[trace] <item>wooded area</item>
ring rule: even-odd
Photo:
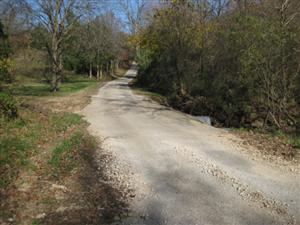
[[[51,91],[58,91],[61,83],[65,78],[65,71],[72,71],[76,73],[88,73],[91,79],[94,75],[98,80],[105,74],[110,76],[120,64],[128,61],[126,46],[126,39],[128,35],[122,30],[120,21],[110,9],[103,12],[98,8],[103,6],[98,1],[82,1],[78,0],[58,1],[43,0],[33,1],[9,1],[5,0],[0,2],[1,6],[1,82],[12,82],[15,75],[27,75],[42,78],[51,85]],[[25,61],[31,58],[30,62]],[[29,67],[33,67],[31,72]],[[22,63],[28,63],[26,66]],[[9,64],[14,61],[13,65]]]
[[[165,3],[163,8],[157,9],[149,23],[139,34],[134,41],[140,45],[138,60],[140,68],[138,79],[139,84],[167,96],[169,104],[185,112],[197,115],[209,115],[214,119],[214,123],[229,127],[246,127],[267,128],[272,130],[280,129],[286,131],[299,131],[300,127],[299,113],[300,75],[300,2],[296,0],[243,0],[239,1],[223,0],[179,0]]]
[[[132,50],[127,44],[128,34],[125,30],[120,19],[112,9],[114,5],[109,5],[102,1],[84,0],[39,0],[35,1],[25,0],[0,0],[0,110],[1,118],[16,118],[18,114],[18,106],[22,99],[16,100],[16,96],[32,96],[49,95],[56,92],[63,93],[69,92],[93,85],[93,80],[101,81],[111,79],[114,75],[119,73],[120,68],[128,68],[132,55]]]
[[[27,80],[33,79],[37,82],[49,84],[49,91],[56,92],[60,90],[61,83],[68,80],[69,74],[98,79],[106,79],[120,67],[128,67],[130,60],[137,59],[139,66],[139,73],[136,84],[166,96],[170,105],[185,112],[195,115],[211,116],[215,125],[230,127],[265,128],[269,130],[281,130],[287,132],[299,132],[300,62],[300,2],[296,0],[175,0],[171,1],[121,0],[116,1],[46,0],[29,1],[23,0],[2,0],[0,4],[1,8],[0,35],[0,61],[1,111],[11,116],[17,116],[17,108],[11,95],[21,92],[18,88]],[[26,86],[26,93],[31,91]]]

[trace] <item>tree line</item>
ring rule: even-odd
[[[34,61],[42,60],[45,65],[41,78],[48,82],[53,92],[59,91],[61,83],[65,78],[65,71],[71,71],[88,74],[90,78],[95,77],[99,79],[106,75],[113,75],[114,71],[123,63],[128,63],[129,57],[128,53],[130,49],[126,45],[126,40],[128,36],[122,27],[120,20],[111,9],[102,10],[103,6],[103,1],[83,0],[39,0],[35,1],[25,0],[2,0],[0,3],[0,26],[1,30],[0,37],[1,56],[0,71],[2,83],[13,79],[14,75],[13,71],[14,67],[13,63],[15,55],[30,50],[42,56]],[[2,48],[11,50],[2,51]]]
[[[176,0],[172,1],[164,1],[161,7],[155,10],[147,25],[132,40],[139,46],[137,57],[139,64],[138,84],[167,96],[169,104],[183,111],[196,115],[209,115],[214,119],[214,123],[229,127],[252,127],[295,131],[300,129],[300,2],[296,0],[242,0],[238,1],[224,0]]]

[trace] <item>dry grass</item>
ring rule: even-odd
[[[80,164],[80,152],[84,149],[95,149],[96,145],[86,131],[87,123],[81,119],[79,115],[71,113],[56,113],[49,111],[46,113],[40,110],[35,106],[27,105],[20,108],[20,116],[17,120],[3,121],[0,132],[1,152],[1,198],[2,202],[1,209],[1,224],[5,224],[8,220],[14,220],[16,224],[31,224],[31,220],[39,210],[36,206],[40,195],[44,198],[51,193],[46,183],[51,183],[61,180],[65,176],[70,176],[71,172]]]
[[[300,137],[292,137],[288,135],[281,133],[271,133],[247,130],[236,129],[232,132],[243,140],[243,145],[247,146],[251,146],[255,147],[261,158],[265,158],[269,159],[274,162],[279,160],[283,160],[287,162],[293,162],[299,165],[300,159],[300,154],[298,142]]]

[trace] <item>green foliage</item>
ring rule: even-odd
[[[244,125],[248,122],[251,123],[251,114],[258,114],[264,120],[270,113],[275,119],[267,121],[275,124],[280,129],[278,120],[287,126],[289,120],[281,111],[287,111],[296,106],[294,102],[296,90],[293,84],[296,82],[298,64],[295,60],[297,53],[291,48],[296,45],[296,40],[291,37],[289,33],[285,35],[280,23],[274,19],[255,16],[238,16],[233,24],[230,25],[229,29],[223,31],[220,35],[225,51],[230,53],[229,55],[221,54],[216,57],[214,74],[217,74],[213,85],[215,89],[217,106],[223,109],[227,116],[227,125],[236,126]],[[286,108],[281,107],[285,105]]]
[[[63,50],[63,64],[65,69],[76,71],[81,73],[84,72],[91,72],[88,70],[92,69],[92,73],[102,68],[102,72],[110,73],[109,69],[112,65],[112,61],[121,61],[121,52],[125,41],[125,37],[122,33],[113,14],[108,13],[98,16],[93,20],[86,23],[78,23],[74,29],[73,35],[68,38],[64,43],[65,46]]]
[[[17,104],[14,98],[10,95],[6,93],[2,92],[0,92],[0,116],[4,116],[8,118],[16,118],[18,114],[18,109]]]
[[[269,5],[268,16],[261,13],[266,8],[258,3],[246,13],[236,10],[230,11],[216,19],[214,14],[203,18],[201,13],[206,13],[201,6],[193,5],[183,1],[176,2],[167,7],[157,11],[150,24],[140,35],[139,40],[140,46],[138,58],[139,68],[137,84],[165,95],[169,98],[169,103],[175,107],[189,113],[212,116],[215,120],[224,125],[238,127],[244,126],[249,127],[263,126],[274,129],[293,130],[299,125],[300,112],[299,105],[300,55],[298,50],[300,46],[299,31],[299,19],[292,22],[288,20],[294,9],[290,8],[279,15],[276,10]]]
[[[10,70],[12,66],[12,63],[10,59],[9,61],[9,56],[11,52],[11,48],[9,43],[8,36],[4,31],[3,25],[2,24],[0,20],[0,85],[2,81],[3,82],[7,82],[11,81],[11,77]]]
[[[8,58],[11,52],[11,48],[9,44],[8,37],[8,35],[4,32],[4,28],[2,23],[1,22],[0,20],[0,60]]]

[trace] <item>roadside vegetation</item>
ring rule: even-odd
[[[299,148],[300,110],[299,94],[300,90],[300,38],[300,19],[299,15],[300,5],[299,1],[293,0],[259,1],[232,1],[228,0],[220,1],[195,1],[184,0],[168,2],[161,8],[156,10],[146,26],[131,40],[140,46],[137,56],[139,70],[136,85],[143,87],[147,90],[159,93],[166,97],[168,104],[179,110],[195,115],[211,116],[214,126],[244,128],[272,134],[280,133],[292,148]]]
[[[123,76],[130,63],[130,51],[126,45],[127,34],[122,31],[119,21],[111,11],[96,11],[98,5],[93,1],[51,1],[41,0],[32,5],[30,1],[16,0],[5,0],[0,2],[0,191],[0,224],[65,224],[66,217],[71,224],[79,223],[98,224],[102,221],[113,218],[125,204],[120,193],[109,185],[99,183],[102,169],[94,166],[94,151],[99,148],[99,142],[87,132],[88,123],[77,112],[90,103],[90,97],[105,82],[112,79],[114,75]],[[119,201],[118,206],[108,206],[108,202]],[[107,211],[103,216],[103,209]]]
[[[64,96],[61,112],[53,112],[49,109],[58,106],[49,104],[45,107],[39,97],[35,97],[24,105],[18,105],[18,117],[14,119],[1,118],[0,139],[0,171],[1,175],[0,192],[1,201],[0,214],[0,224],[65,224],[66,219],[71,224],[80,224],[84,223],[93,224],[105,223],[122,214],[123,208],[126,204],[123,194],[108,184],[99,182],[99,180],[107,179],[102,174],[103,168],[94,165],[95,151],[107,162],[101,166],[108,166],[108,155],[104,155],[99,149],[99,142],[87,132],[87,122],[78,114],[63,111],[63,107],[67,107],[65,99],[75,96]],[[86,98],[82,93],[77,93],[76,98]],[[53,97],[60,101],[60,97]]]

